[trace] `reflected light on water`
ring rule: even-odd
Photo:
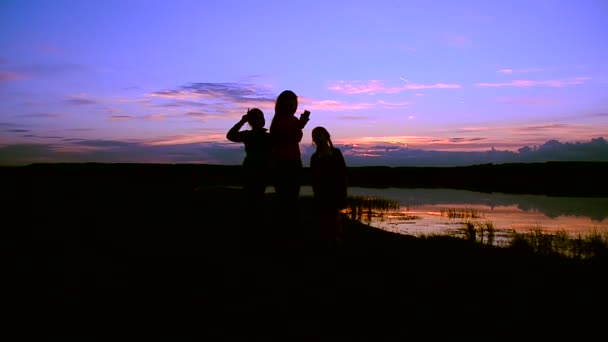
[[[533,195],[519,195],[495,193],[480,193],[464,190],[442,189],[372,188],[355,188],[349,188],[349,197],[365,204],[353,212],[351,207],[342,211],[348,216],[376,228],[409,235],[461,235],[467,223],[485,227],[491,226],[495,231],[497,243],[508,240],[514,232],[521,233],[540,231],[548,233],[563,232],[573,236],[580,234],[585,235],[595,232],[608,233],[608,198],[578,198],[552,197]],[[300,196],[313,196],[312,187],[302,186]],[[266,192],[274,192],[271,186]]]
[[[411,207],[407,210],[397,210],[398,215],[389,211],[382,213],[378,212],[371,216],[371,220],[365,223],[378,228],[405,234],[418,235],[445,234],[452,235],[457,234],[464,227],[467,222],[477,225],[491,222],[499,237],[507,238],[513,232],[524,233],[539,230],[549,233],[564,231],[572,235],[580,234],[585,235],[591,233],[595,230],[608,232],[608,220],[594,221],[587,217],[562,215],[555,217],[549,217],[537,210],[525,211],[520,209],[516,206],[496,206],[492,207],[480,205],[468,204],[459,205],[447,204],[425,205],[415,208]],[[477,217],[450,217],[443,213],[447,210],[457,210],[459,209],[468,211],[474,209],[477,213]],[[415,217],[418,219],[402,219],[405,217]]]
[[[461,233],[467,222],[476,226],[493,227],[498,241],[508,239],[513,232],[526,233],[539,230],[547,233],[564,232],[574,236],[578,234],[585,235],[595,232],[608,232],[608,198],[593,199],[583,198],[579,199],[538,196],[477,193],[469,191],[444,189],[385,189],[351,188],[348,194],[354,196],[365,196],[399,202],[399,207],[394,209],[365,208],[360,221],[374,227],[394,232],[413,235],[427,235],[438,234],[457,235]],[[351,215],[350,210],[345,211]]]

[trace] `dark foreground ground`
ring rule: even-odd
[[[608,284],[605,263],[582,263],[493,249],[449,238],[417,238],[390,234],[345,220],[345,243],[338,252],[321,248],[316,237],[316,219],[309,199],[302,198],[296,211],[289,217],[278,215],[277,203],[272,195],[254,211],[241,203],[238,190],[223,187],[189,188],[137,182],[98,182],[72,181],[69,176],[56,180],[4,181],[2,247],[7,254],[3,274],[5,304],[4,333],[20,335],[104,335],[109,336],[212,335],[221,340],[244,339],[282,340],[307,339],[419,340],[437,337],[476,336],[489,339],[505,336],[520,337],[589,336],[605,334]]]

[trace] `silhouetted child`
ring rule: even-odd
[[[342,230],[340,212],[346,205],[347,193],[347,181],[346,164],[343,155],[339,149],[334,147],[331,140],[329,132],[323,127],[315,127],[312,131],[312,140],[316,147],[316,151],[312,155],[310,161],[310,167],[313,192],[318,211],[322,232],[322,240],[332,245],[341,244],[342,238]]]
[[[263,112],[257,108],[253,108],[246,113],[227,133],[226,138],[233,142],[244,143],[246,155],[243,162],[244,178],[244,192],[248,199],[253,200],[258,200],[263,199],[268,182],[268,175],[271,152],[271,146],[270,135],[266,128],[264,128],[265,120]],[[245,123],[249,123],[251,130],[240,130]]]
[[[269,130],[271,136],[272,152],[272,181],[276,194],[277,205],[275,214],[273,218],[279,234],[289,234],[297,229],[282,229],[294,223],[298,224],[302,222],[300,218],[299,196],[303,174],[303,166],[299,144],[303,136],[303,129],[309,120],[310,112],[306,111],[298,117],[294,116],[298,106],[298,97],[292,90],[284,90],[277,98],[275,102],[275,112]]]
[[[310,112],[306,111],[298,118],[295,115],[298,105],[298,99],[295,93],[289,90],[284,90],[277,98],[275,104],[275,113],[272,120],[270,128],[270,132],[272,144],[273,182],[277,195],[281,201],[292,204],[298,199],[301,185],[301,180],[303,167],[299,145],[303,135],[303,129],[309,120]]]

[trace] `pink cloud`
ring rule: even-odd
[[[467,37],[461,34],[448,34],[444,39],[444,40],[448,45],[455,46],[463,46],[467,45],[471,43],[471,40]]]
[[[493,126],[468,126],[460,128],[446,128],[414,136],[374,136],[334,139],[336,144],[352,146],[352,154],[358,155],[363,154],[377,155],[392,150],[397,150],[406,148],[426,150],[449,151],[487,151],[493,148],[500,150],[506,150],[517,152],[522,146],[539,146],[552,139],[563,141],[578,141],[585,140],[604,135],[607,126],[594,124],[549,123]]]
[[[408,84],[401,87],[404,90],[410,90],[429,89],[458,89],[462,88],[462,86],[458,84],[436,83],[434,84]]]
[[[212,134],[196,135],[184,135],[168,137],[149,141],[144,144],[150,146],[155,146],[176,145],[197,143],[210,142],[225,142],[226,138],[225,133],[210,133]]]
[[[19,80],[27,78],[28,77],[24,74],[15,72],[7,71],[0,71],[0,82],[7,82]]]
[[[115,114],[122,113],[123,111],[123,110],[115,108],[107,108],[105,109],[107,113],[111,114]]]
[[[145,120],[150,121],[161,121],[166,119],[167,117],[167,115],[161,114],[152,114],[144,117]]]
[[[333,100],[315,100],[303,98],[300,102],[300,106],[304,109],[313,110],[340,111],[347,110],[357,110],[366,109],[372,107],[372,103],[347,103],[339,101]]]
[[[110,117],[111,122],[112,121],[127,121],[132,120],[137,118],[135,116],[125,115],[114,115]]]
[[[402,102],[389,102],[382,100],[378,100],[377,103],[383,106],[388,108],[397,107],[408,106],[412,104],[413,102],[406,101]]]
[[[577,78],[572,78],[553,80],[515,80],[508,82],[484,83],[475,83],[474,86],[479,87],[528,87],[539,86],[560,87],[583,84],[588,80],[592,78],[589,77],[575,77]]]
[[[185,115],[189,117],[191,117],[199,119],[206,119],[214,117],[214,116],[207,113],[199,112],[187,112]]]
[[[391,94],[399,93],[405,91],[411,90],[432,89],[458,89],[463,87],[458,84],[439,83],[431,84],[410,83],[400,86],[385,86],[381,81],[375,80],[365,82],[363,81],[351,81],[353,82],[339,81],[333,82],[328,88],[328,89],[351,95],[358,94],[374,94],[378,93]]]
[[[399,88],[395,87],[386,88],[382,82],[376,80],[372,80],[367,82],[356,81],[350,82],[342,81],[338,81],[329,86],[328,89],[348,94],[376,93],[378,92],[387,93],[395,93],[399,92]]]
[[[538,72],[543,71],[546,69],[538,68],[523,68],[517,69],[507,68],[503,68],[505,69],[500,69],[496,71],[499,73],[508,74],[517,73],[521,73]]]
[[[49,54],[57,54],[61,52],[61,49],[55,46],[46,44],[45,44],[38,46],[38,49],[43,52]]]
[[[366,116],[341,116],[336,118],[339,118],[337,119],[350,120],[366,120],[370,118]]]
[[[337,140],[334,143],[350,145],[356,150],[356,154],[365,153],[384,152],[388,149],[393,149],[408,148],[425,150],[446,151],[486,151],[492,148],[515,151],[523,146],[528,142],[534,142],[528,145],[542,144],[547,140],[546,138],[528,139],[524,139],[520,136],[515,138],[511,138],[480,136],[458,136],[460,137],[447,136],[450,132],[446,132],[443,136],[391,136],[367,137]]]
[[[353,145],[376,145],[380,144],[395,145],[424,144],[428,143],[428,142],[435,138],[430,137],[420,136],[373,136],[371,137],[361,137],[342,140],[341,139],[340,143],[345,143]]]
[[[315,110],[333,111],[356,110],[361,110],[373,108],[379,108],[392,109],[411,105],[413,102],[406,101],[398,102],[392,102],[381,100],[374,102],[360,102],[350,103],[334,100],[316,100],[308,98],[300,97],[300,106],[302,109]]]
[[[80,93],[82,94],[77,94],[69,95],[65,102],[74,105],[78,106],[99,104],[100,102],[99,100],[91,98],[90,94],[84,93]]]
[[[546,98],[526,97],[502,97],[498,101],[509,103],[517,104],[536,105],[547,105],[558,104],[562,101],[555,99]]]

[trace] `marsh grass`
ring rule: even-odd
[[[560,255],[581,260],[585,259],[604,260],[608,259],[608,232],[595,230],[590,233],[585,235],[580,233],[572,235],[563,230],[555,233],[548,233],[537,227],[528,232],[521,233],[513,232],[509,247],[515,249],[526,252],[531,252],[543,255]]]
[[[540,227],[536,227],[527,232],[517,232],[513,230],[507,234],[506,238],[501,240],[497,239],[497,229],[492,221],[476,221],[484,216],[475,210],[470,208],[450,208],[441,210],[441,215],[450,219],[467,219],[456,233],[430,234],[433,236],[452,237],[465,240],[476,244],[506,248],[525,253],[532,253],[547,256],[561,256],[581,260],[608,260],[608,232],[595,230],[588,234],[569,234],[564,229],[554,233],[545,231]],[[373,218],[381,219],[388,213],[399,216],[402,220],[415,220],[420,218],[416,216],[400,215],[394,212],[400,208],[398,201],[372,197],[356,197],[349,197],[347,207],[343,212],[348,218],[369,224]],[[418,234],[417,237],[428,238],[428,234]]]
[[[387,212],[400,209],[400,205],[398,201],[390,200],[381,198],[360,196],[349,196],[347,199],[347,204],[345,209],[343,212],[348,215],[349,218],[360,221],[369,222],[375,217],[381,217]]]
[[[461,237],[468,241],[472,242],[476,242],[487,245],[495,245],[495,240],[496,230],[493,223],[491,221],[479,222],[468,221],[464,223],[464,227],[459,229]]]
[[[474,209],[466,208],[451,208],[447,209],[442,209],[440,213],[442,217],[443,216],[447,217],[451,219],[455,218],[466,219],[477,219],[482,217],[482,215],[478,213],[478,211]]]

